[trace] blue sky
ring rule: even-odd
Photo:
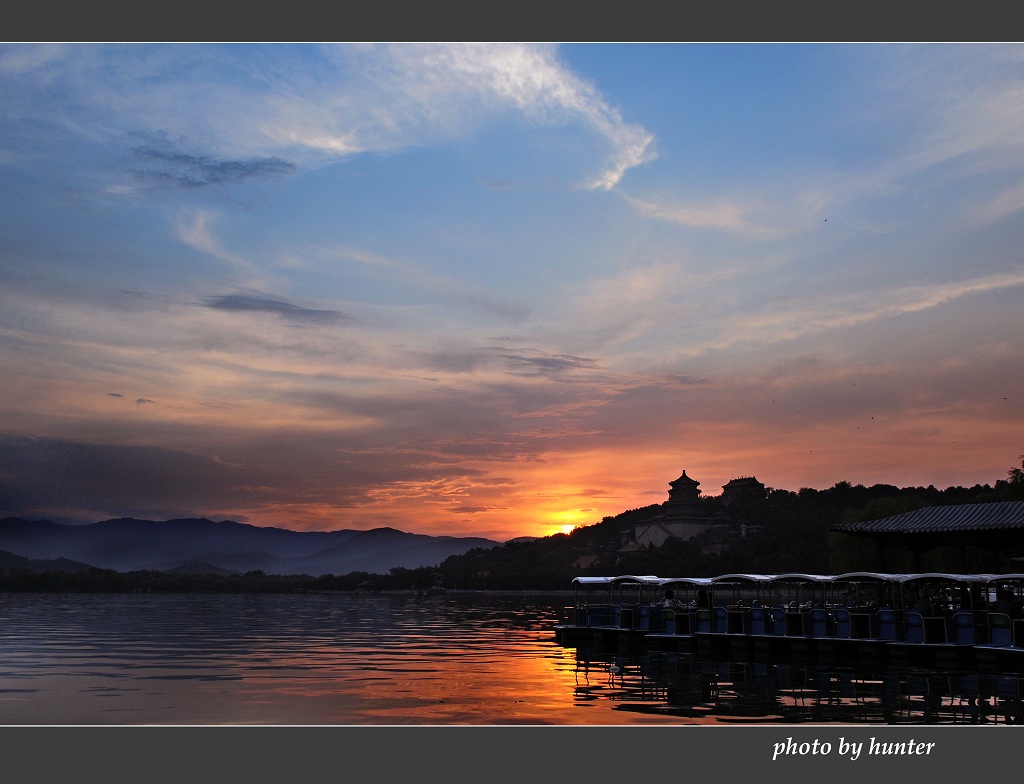
[[[732,477],[753,475],[772,488],[825,488],[837,483],[966,486],[1003,479],[1024,450],[1021,389],[1024,262],[1024,48],[1017,44],[458,44],[0,45],[0,473],[0,514],[85,522],[112,517],[203,516],[306,529],[393,527],[422,533],[490,536],[542,535],[667,498],[668,483],[685,470],[712,496]]]

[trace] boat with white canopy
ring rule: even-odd
[[[887,659],[932,665],[965,665],[978,661],[996,666],[1024,664],[1024,574],[976,574],[849,572],[835,575],[804,573],[763,574],[735,573],[709,577],[659,577],[651,574],[574,578],[575,599],[572,622],[556,625],[556,638],[563,644],[611,646],[642,645],[659,649],[693,649],[707,654],[759,659],[767,657],[867,660]]]

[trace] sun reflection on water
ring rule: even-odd
[[[1022,676],[1002,673],[864,672],[792,663],[702,661],[690,653],[592,650],[558,646],[552,631],[560,616],[565,597],[466,594],[410,595],[0,595],[0,724],[539,725],[712,724],[865,722],[1020,723]]]

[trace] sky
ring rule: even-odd
[[[415,533],[492,538],[549,535],[667,499],[669,483],[685,472],[711,497],[733,478],[752,476],[776,490],[825,489],[838,483],[968,487],[1004,479],[1024,450],[1024,47],[1020,44],[464,43],[442,44],[0,44],[0,515],[69,522],[203,517],[300,530],[394,528]]]

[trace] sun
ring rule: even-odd
[[[577,509],[565,509],[549,512],[545,515],[547,519],[547,523],[546,527],[551,534],[569,534],[577,528],[585,524],[589,521],[588,514],[586,511]]]

